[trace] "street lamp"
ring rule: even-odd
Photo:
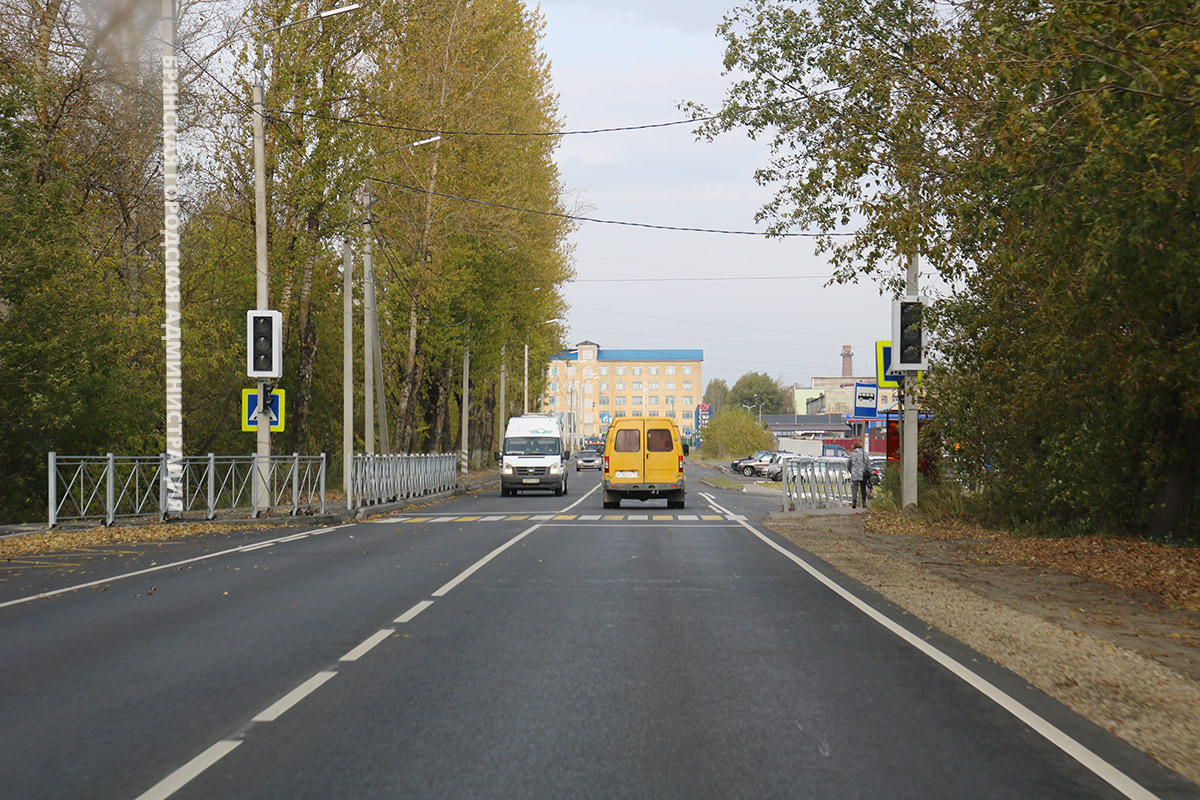
[[[259,34],[257,66],[257,82],[252,88],[252,98],[254,134],[256,263],[256,309],[262,311],[269,310],[265,153],[264,102],[265,67],[262,55],[262,36],[288,27],[345,13],[359,8],[360,4],[354,3],[266,29]],[[260,380],[258,384],[259,399],[257,417],[257,456],[255,517],[262,513],[267,493],[267,467],[270,457],[270,424],[269,381]]]

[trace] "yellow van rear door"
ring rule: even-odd
[[[639,483],[643,481],[644,467],[644,450],[642,440],[642,426],[639,422],[635,424],[624,423],[614,431],[610,431],[611,443],[609,450],[609,479],[615,483]]]
[[[652,484],[675,483],[679,474],[675,440],[671,426],[651,421],[647,423],[645,437],[645,464],[644,469],[645,481]]]

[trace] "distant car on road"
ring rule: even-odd
[[[781,481],[784,469],[792,466],[795,468],[802,464],[811,463],[815,460],[811,457],[793,454],[788,454],[774,463],[767,466],[764,470],[764,476],[771,481]]]
[[[579,452],[576,457],[576,471],[583,469],[594,469],[601,470],[603,466],[603,458],[601,454],[595,450],[589,449],[584,449]]]
[[[743,462],[740,472],[748,477],[761,476],[765,474],[767,469],[778,463],[787,457],[793,455],[789,453],[781,451],[769,451],[761,458],[756,460]]]

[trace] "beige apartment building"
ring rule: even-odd
[[[551,359],[540,410],[560,417],[574,451],[584,440],[603,437],[612,419],[627,416],[663,416],[675,419],[684,437],[694,434],[696,409],[703,399],[702,372],[703,350],[694,349],[606,349],[593,342],[585,341]]]

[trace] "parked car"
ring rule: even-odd
[[[782,451],[769,451],[766,455],[758,460],[743,462],[741,472],[748,477],[761,476],[765,475],[768,468],[778,463],[787,457],[793,454]]]
[[[584,449],[579,452],[576,457],[576,471],[578,472],[582,469],[592,469],[601,470],[603,466],[603,458],[601,454],[595,450],[591,449]]]
[[[750,456],[733,460],[730,465],[732,471],[737,472],[743,472],[743,467],[747,462],[758,461],[774,452],[770,450],[757,450]],[[752,473],[743,473],[749,475],[754,474]]]
[[[781,481],[784,469],[790,466],[796,466],[814,461],[813,457],[790,454],[769,465],[764,470],[764,475],[768,480],[775,481]]]

